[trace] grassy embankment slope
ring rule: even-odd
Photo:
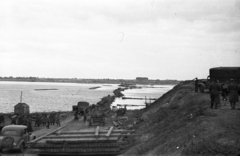
[[[237,110],[230,110],[230,105],[228,101],[221,101],[220,109],[210,109],[210,98],[209,93],[197,93],[193,92],[194,88],[193,82],[186,82],[181,83],[165,94],[151,105],[143,110],[137,111],[133,114],[136,116],[141,116],[145,120],[134,126],[137,133],[143,134],[142,137],[134,138],[133,145],[124,155],[166,155],[176,156],[177,155],[187,156],[198,155],[236,155],[240,154],[240,107],[238,102],[237,105]]]

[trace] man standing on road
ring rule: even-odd
[[[195,92],[198,92],[198,84],[199,82],[197,77],[194,79],[195,83]]]
[[[84,112],[84,116],[83,118],[84,124],[87,120],[87,116],[85,111]]]
[[[228,89],[228,87],[226,83],[224,83],[221,85],[222,93],[222,97],[223,97],[222,101],[227,101]]]
[[[56,122],[57,126],[61,126],[60,121],[60,115],[59,112],[56,116]]]
[[[234,79],[232,79],[231,78],[230,83],[228,87],[229,95],[229,100],[231,105],[231,109],[235,109],[235,106],[236,102],[239,102],[238,91],[238,86],[234,81]]]
[[[50,126],[50,115],[47,115],[47,119],[46,128],[48,128],[49,130]]]
[[[214,78],[214,82],[211,84],[209,88],[211,101],[211,108],[215,107],[215,109],[217,109],[217,105],[220,104],[220,94],[219,96],[221,89],[220,85],[219,85],[217,80],[215,79]]]

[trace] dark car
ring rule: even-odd
[[[31,133],[27,131],[27,126],[23,125],[9,125],[2,128],[4,129],[1,130],[0,143],[0,151],[11,150],[19,150],[23,151],[26,146],[26,144],[30,141],[34,140],[37,137]]]

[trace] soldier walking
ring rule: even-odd
[[[56,122],[57,126],[60,126],[60,117],[58,113],[56,117]]]
[[[32,122],[30,116],[27,121],[27,128],[28,132],[33,132],[32,126]]]
[[[222,93],[222,101],[227,101],[228,89],[228,87],[226,83],[224,83],[221,85]]]
[[[194,79],[195,83],[195,92],[198,92],[198,85],[199,81],[197,77]]]
[[[43,126],[45,126],[47,122],[47,118],[46,115],[42,115],[41,119],[42,121]]]
[[[79,117],[78,119],[78,114],[77,110],[74,114],[74,120],[77,121],[78,121]]]
[[[220,85],[219,85],[217,80],[215,78],[214,81],[210,86],[209,88],[211,101],[211,108],[215,107],[213,108],[217,109],[218,104],[220,104],[220,94],[219,96],[221,89]]]
[[[84,112],[84,117],[83,115],[84,124],[87,120],[87,117],[86,112]]]
[[[231,78],[230,83],[228,87],[229,95],[229,100],[231,105],[231,109],[235,109],[235,106],[236,102],[239,102],[238,91],[238,86],[234,81],[234,79],[232,79]]]
[[[46,124],[46,128],[48,128],[49,130],[50,126],[50,116],[48,115],[46,120],[47,120]]]
[[[40,125],[40,117],[37,113],[35,123],[35,127],[39,127]]]

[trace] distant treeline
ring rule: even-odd
[[[157,84],[177,84],[181,81],[175,80],[158,80],[160,79],[155,80],[151,80],[151,79],[144,81],[138,81],[134,79],[107,79],[109,78],[103,79],[89,79],[71,78],[48,78],[30,77],[15,77],[9,76],[11,77],[0,77],[0,81],[16,81],[33,82],[53,82],[70,83],[97,83],[114,84],[120,84],[124,83],[135,84],[148,84],[152,85]]]

